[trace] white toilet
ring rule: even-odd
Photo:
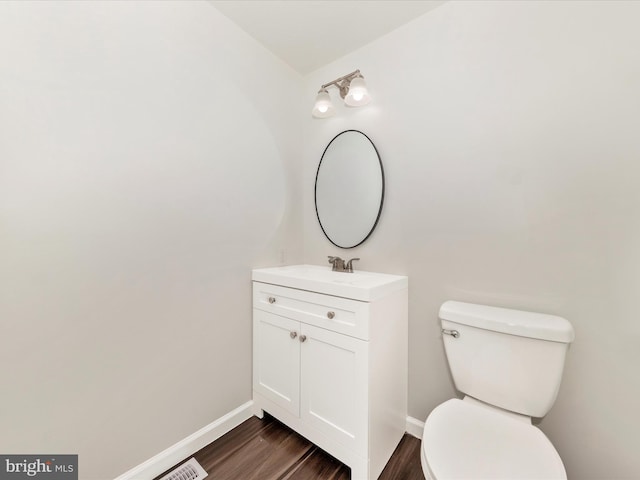
[[[441,321],[444,345],[455,387],[466,395],[463,400],[455,398],[442,403],[432,411],[425,422],[421,450],[422,467],[427,480],[469,479],[566,479],[566,473],[559,455],[547,437],[531,423],[531,417],[544,417],[555,401],[559,389],[567,348],[574,338],[574,330],[566,319],[555,316],[465,303],[448,301],[441,306],[439,316]]]

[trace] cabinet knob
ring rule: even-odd
[[[276,302],[276,298],[274,297],[268,297],[268,301],[270,304],[274,304]]]
[[[295,339],[297,336],[297,332],[293,331],[290,332],[290,337],[291,339]]]
[[[301,335],[300,338],[300,342],[305,342],[307,338],[306,335]]]
[[[329,319],[333,319],[335,316],[335,312],[331,311],[330,310],[327,314],[327,316]]]

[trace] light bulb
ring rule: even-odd
[[[351,106],[360,106],[365,105],[369,103],[371,99],[370,95],[368,93],[366,85],[363,77],[359,76],[352,79],[349,86],[349,90],[344,100],[346,105]]]
[[[334,111],[334,107],[331,101],[330,96],[326,89],[322,89],[318,92],[312,113],[312,116],[316,118],[325,118],[333,115]]]

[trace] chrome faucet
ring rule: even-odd
[[[353,273],[353,261],[361,260],[359,258],[355,258],[351,259],[346,262],[339,257],[335,256],[328,256],[329,261],[332,265],[332,271],[344,272],[349,273]]]
[[[353,258],[349,260],[348,260],[345,266],[345,271],[349,273],[353,273],[353,261],[358,261],[361,259],[359,258]]]
[[[332,271],[344,271],[345,263],[344,265],[344,260],[339,257],[335,256],[328,256],[329,261],[332,265]]]

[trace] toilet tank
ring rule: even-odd
[[[439,316],[443,330],[443,341],[452,376],[456,387],[460,392],[495,406],[532,417],[544,417],[553,405],[560,387],[566,352],[574,337],[574,330],[566,319],[556,316],[453,301],[447,301],[440,308]]]

